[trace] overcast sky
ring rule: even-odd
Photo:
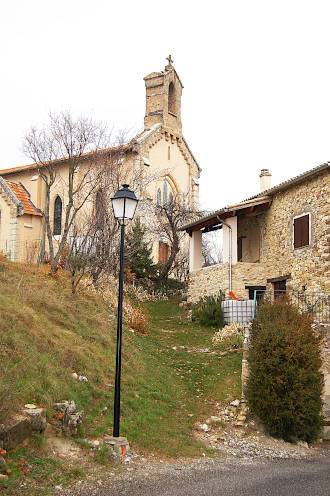
[[[69,109],[75,115],[89,115],[117,128],[138,130],[142,129],[145,106],[144,76],[151,72],[163,70],[170,52],[174,60],[174,65],[183,83],[182,110],[183,133],[202,170],[200,193],[203,208],[218,208],[259,192],[259,173],[261,168],[270,168],[274,184],[330,160],[330,102],[329,23],[330,1],[279,0],[173,1],[157,2],[148,0],[113,2],[109,0],[12,0],[0,4],[1,75],[1,146],[0,169],[30,162],[22,153],[22,137],[32,124],[39,125],[47,121],[48,112]]]

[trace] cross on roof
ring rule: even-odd
[[[167,59],[169,63],[171,66],[173,62],[174,62],[170,54],[166,59],[166,61]]]

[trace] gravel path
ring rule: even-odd
[[[181,496],[312,496],[328,496],[330,492],[330,451],[324,449],[319,455],[300,459],[273,459],[247,458],[243,457],[238,460],[231,457],[221,458],[181,459],[174,462],[162,462],[156,459],[141,459],[134,462],[124,463],[126,470],[119,476],[106,478],[88,485],[81,483],[68,490],[55,491],[54,494],[65,496]]]

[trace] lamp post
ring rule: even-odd
[[[121,358],[122,336],[122,314],[123,292],[124,257],[124,245],[125,225],[128,221],[133,219],[138,201],[133,191],[129,189],[129,185],[124,183],[122,189],[118,190],[111,199],[115,218],[117,219],[121,226],[120,260],[119,282],[118,303],[117,336],[116,361],[115,389],[114,402],[114,418],[113,437],[119,437],[120,411],[120,392],[121,370]]]

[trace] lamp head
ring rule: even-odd
[[[114,213],[114,217],[122,224],[129,220],[132,220],[134,216],[138,202],[139,201],[135,195],[134,191],[130,190],[128,184],[123,184],[122,188],[115,193],[111,199]]]

